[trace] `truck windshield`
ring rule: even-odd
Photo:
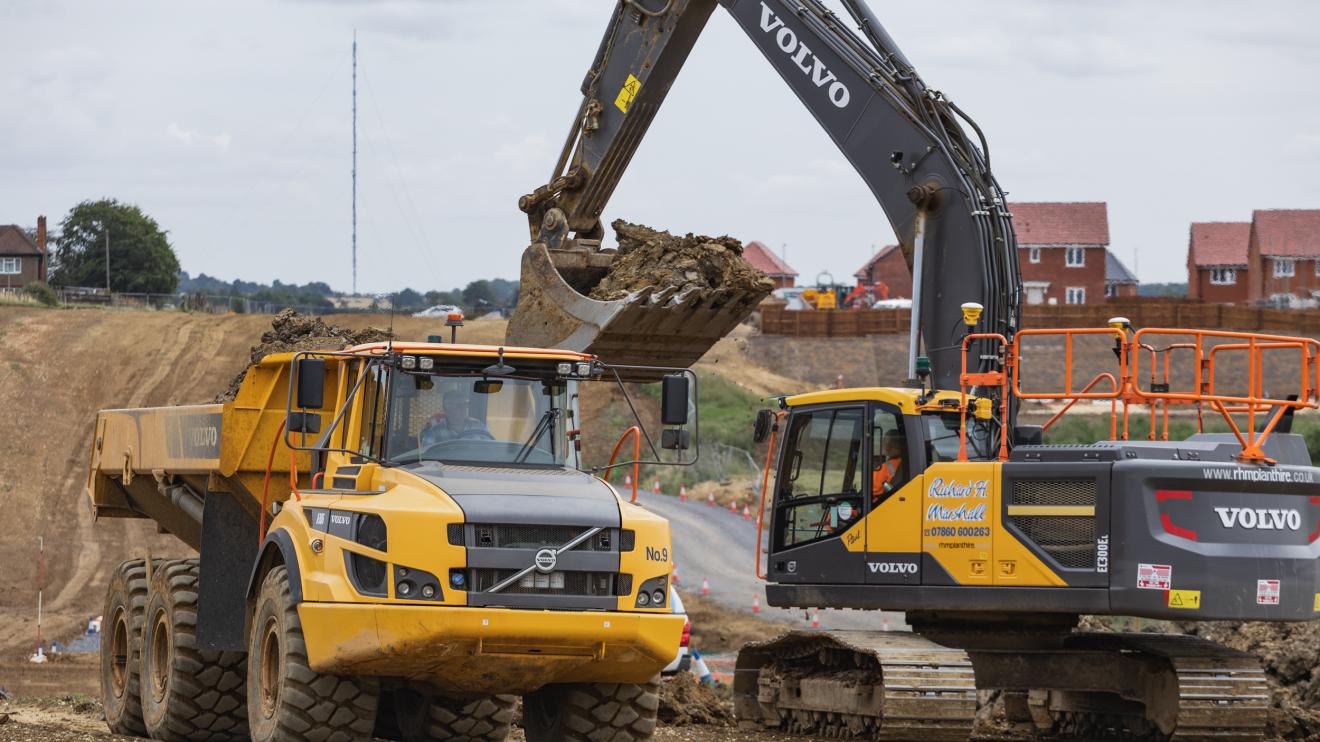
[[[538,466],[562,466],[565,462],[567,381],[534,377],[485,377],[468,373],[429,373],[396,371],[383,391],[390,401],[388,419],[379,421],[386,430],[384,445],[385,457],[392,462],[403,464],[421,461]]]

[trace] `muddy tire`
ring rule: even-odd
[[[473,699],[452,699],[410,688],[395,691],[393,707],[399,738],[407,742],[501,742],[507,738],[512,724],[517,697],[512,695],[494,695]]]
[[[150,738],[167,742],[212,742],[247,739],[246,683],[246,653],[240,652],[203,651],[198,649],[196,639],[199,562],[195,559],[162,562],[154,568],[145,612],[141,648],[140,684],[143,722]]]
[[[654,679],[646,684],[577,684],[551,685],[524,697],[523,722],[528,742],[638,742],[651,739],[654,733],[659,703],[659,681]]]
[[[292,601],[286,568],[282,565],[272,568],[263,581],[250,627],[247,685],[247,707],[251,739],[255,742],[285,742],[289,740],[305,740],[309,742],[346,742],[371,739],[378,704],[378,685],[373,679],[338,676],[315,672],[310,669],[296,604]]]
[[[142,717],[139,669],[143,618],[148,592],[145,559],[124,561],[113,574],[107,587],[106,600],[103,609],[103,631],[100,648],[100,676],[102,701],[108,727],[113,733],[131,736],[145,736],[146,732]]]

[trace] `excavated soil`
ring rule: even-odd
[[[731,289],[739,292],[767,294],[774,286],[767,277],[742,257],[742,242],[727,236],[713,237],[690,234],[681,236],[616,219],[612,224],[617,236],[619,254],[609,272],[591,292],[589,297],[599,300],[620,300],[637,291],[650,287],[660,289],[677,288],[681,291],[689,289]]]
[[[291,309],[284,309],[271,321],[271,329],[262,334],[259,344],[252,346],[249,354],[250,362],[254,364],[269,354],[289,352],[321,350],[338,350],[365,343],[384,341],[392,337],[391,332],[372,327],[355,330],[324,322],[320,317],[305,316]],[[216,403],[235,399],[246,373],[246,368],[231,380],[227,390],[216,398]]]
[[[664,682],[661,687],[658,717],[661,723],[670,726],[706,725],[731,726],[735,724],[732,699],[727,688],[718,688],[700,684],[693,673],[682,672]]]
[[[684,592],[684,606],[693,626],[691,644],[703,654],[727,653],[736,652],[747,643],[770,640],[798,627],[788,624],[762,618],[726,607],[715,600]]]

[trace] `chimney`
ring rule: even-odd
[[[45,215],[39,215],[37,223],[37,234],[36,239],[38,248],[42,254],[39,259],[38,278],[43,283],[47,282],[48,255],[47,248],[47,225]]]

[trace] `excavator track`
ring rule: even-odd
[[[820,737],[961,742],[970,736],[975,717],[977,700],[972,663],[963,651],[938,645],[913,633],[899,632],[842,631],[838,632],[795,631],[774,640],[745,646],[738,656],[734,685],[736,712],[742,724]]]
[[[1129,633],[1082,633],[1068,638],[1071,646],[1126,653],[1136,652],[1168,662],[1176,679],[1176,710],[1148,710],[1147,716],[1176,714],[1172,736],[1165,737],[1173,742],[1255,742],[1264,739],[1270,696],[1266,677],[1257,657],[1207,640],[1191,636]]]

